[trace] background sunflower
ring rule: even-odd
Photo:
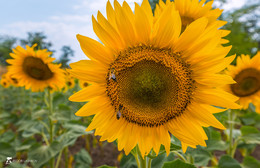
[[[260,78],[260,52],[258,52],[251,60],[249,55],[242,55],[236,59],[236,65],[230,65],[227,70],[226,73],[232,76],[237,83],[236,84],[228,85],[226,88],[229,92],[239,97],[239,102],[243,109],[247,109],[248,108],[250,103],[253,103],[256,107],[256,112],[260,113]]]
[[[10,54],[13,59],[8,59],[7,62],[12,65],[8,67],[8,73],[14,78],[16,78],[21,86],[25,86],[26,89],[31,89],[33,92],[38,91],[43,91],[47,87],[58,89],[61,89],[65,85],[65,81],[64,74],[63,70],[59,68],[61,66],[56,64],[52,63],[55,58],[49,57],[51,53],[46,50],[47,49],[42,50],[35,50],[36,45],[32,46],[33,47],[26,46],[26,50],[20,46],[16,47],[16,49],[13,49],[13,53]]]

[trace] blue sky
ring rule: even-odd
[[[47,40],[53,43],[52,49],[56,50],[55,57],[60,55],[59,51],[63,45],[70,45],[74,51],[75,49],[75,57],[73,58],[73,62],[83,59],[87,59],[81,50],[76,38],[76,34],[81,34],[96,39],[97,38],[92,29],[91,17],[92,15],[96,16],[98,9],[105,15],[105,8],[107,0],[46,0],[42,1],[36,0],[0,0],[0,6],[2,7],[0,11],[1,20],[0,25],[0,35],[7,35],[22,38],[27,37],[27,32],[44,32],[47,36]],[[229,4],[222,7],[228,10],[235,7],[238,8],[244,4],[245,0],[228,0]],[[134,2],[141,4],[142,0],[126,0],[133,10]],[[123,0],[118,0],[121,4]]]

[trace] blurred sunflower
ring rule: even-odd
[[[86,116],[95,115],[87,130],[95,130],[95,135],[100,135],[102,140],[113,141],[118,139],[118,150],[124,149],[127,155],[138,143],[142,156],[147,155],[152,148],[158,155],[161,144],[165,145],[165,150],[169,155],[170,149],[170,132],[182,142],[182,148],[185,153],[188,146],[195,148],[198,145],[206,146],[207,137],[202,127],[212,126],[221,129],[225,129],[221,123],[212,114],[225,110],[214,107],[219,106],[227,108],[240,108],[235,102],[239,98],[224,91],[221,86],[234,83],[233,79],[227,75],[218,73],[228,66],[235,56],[225,58],[231,47],[224,47],[220,44],[221,36],[218,32],[218,24],[213,23],[212,27],[208,25],[208,18],[204,17],[198,19],[189,24],[181,35],[182,22],[179,12],[175,10],[173,4],[167,5],[155,22],[148,0],[144,0],[140,7],[136,3],[134,13],[125,1],[122,6],[115,0],[113,8],[108,0],[107,5],[107,20],[99,11],[96,19],[92,17],[94,31],[102,42],[102,44],[90,38],[80,35],[76,35],[83,51],[91,60],[83,60],[71,64],[71,74],[80,80],[87,81],[93,84],[71,96],[69,100],[79,102],[89,101],[75,114],[79,116]]]
[[[10,84],[16,87],[19,87],[20,86],[17,78],[13,77],[13,75],[11,75],[9,71],[5,74],[5,78],[9,81]]]
[[[208,26],[210,26],[214,23],[216,26],[220,27],[226,24],[228,22],[220,20],[217,20],[220,15],[221,15],[223,10],[218,9],[213,9],[212,7],[213,1],[210,1],[206,3],[205,4],[206,0],[200,0],[202,1],[194,0],[175,0],[174,2],[169,0],[166,0],[166,4],[161,0],[158,1],[160,2],[156,5],[155,12],[155,19],[158,19],[162,12],[167,6],[172,5],[173,5],[176,10],[178,11],[181,18],[182,26],[182,33],[186,28],[186,27],[194,21],[200,18],[205,17],[208,19]],[[229,30],[218,30],[219,34],[223,37],[227,36],[230,32]],[[221,43],[224,44],[224,43],[228,43],[229,41],[225,39],[221,39]]]
[[[39,91],[43,91],[47,87],[58,89],[63,87],[65,83],[64,74],[62,69],[60,69],[60,65],[53,64],[52,61],[56,59],[48,56],[52,53],[47,51],[46,49],[42,50],[34,50],[36,45],[31,46],[33,47],[26,46],[26,50],[20,46],[16,47],[13,51],[15,53],[10,53],[10,55],[14,59],[8,59],[7,62],[12,65],[8,67],[8,71],[12,77],[19,81],[19,85],[23,86],[27,89],[31,88],[32,92]]]
[[[89,85],[89,83],[87,81],[79,80],[79,84],[80,88],[83,88],[81,89],[88,87]]]
[[[74,76],[73,78],[67,69],[65,72],[65,76],[66,86],[64,88],[64,92],[65,92],[70,89],[73,89],[75,86],[75,81]]]
[[[249,55],[241,55],[241,56],[237,58],[236,66],[232,65],[229,66],[226,72],[227,74],[232,76],[233,78],[237,83],[229,85],[227,85],[227,90],[231,93],[232,93],[238,97],[239,97],[239,102],[243,109],[247,109],[250,103],[253,103],[256,107],[256,112],[260,113],[260,52],[258,52],[251,60]]]
[[[4,88],[8,88],[10,85],[10,81],[5,78],[1,78],[0,83]]]

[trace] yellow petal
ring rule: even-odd
[[[93,84],[77,92],[71,96],[69,98],[70,101],[79,102],[83,102],[88,101],[92,98],[99,96],[106,96],[106,87],[96,84]]]
[[[109,64],[114,61],[114,57],[110,51],[100,43],[92,39],[78,34],[77,37],[77,38],[80,43],[81,48],[86,55],[87,56],[91,59],[96,60],[101,63],[105,64]]]

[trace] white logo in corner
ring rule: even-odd
[[[7,157],[6,162],[6,164],[8,164],[12,163],[12,157]]]

